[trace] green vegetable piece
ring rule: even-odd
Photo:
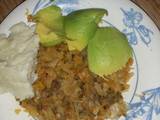
[[[92,38],[95,33],[97,28],[98,28],[98,24],[101,20],[105,13],[106,15],[107,13],[108,12],[104,9],[96,8],[93,8],[89,9],[84,9],[76,11],[73,12],[67,15],[64,19],[64,26],[66,37],[70,40],[68,41],[67,42],[70,50],[76,49],[80,51],[87,46],[88,42],[88,40]]]
[[[45,26],[44,24],[40,23],[38,23],[36,27],[36,32],[38,33],[40,40],[40,42],[43,46],[48,47],[53,46],[59,44],[63,41],[64,41],[64,38],[60,35],[59,35],[50,29]]]
[[[34,20],[37,24],[36,28],[36,32],[38,33],[40,40],[40,42],[42,45],[47,47],[59,44],[60,43],[64,40],[64,34],[63,23],[64,17],[62,16],[61,9],[59,7],[55,6],[49,6],[49,7],[42,9],[39,11],[37,13],[34,17],[33,15],[33,22]]]
[[[89,41],[88,48],[88,59],[89,69],[94,73],[102,77],[109,75],[123,68],[126,64],[130,57],[131,59],[132,55],[132,49],[127,40],[126,36],[115,28],[109,27],[103,27],[105,28],[101,28],[97,29],[95,36]]]
[[[49,28],[53,30],[59,31],[62,32],[63,30],[63,23],[64,17],[62,16],[61,9],[59,7],[55,6],[50,6],[48,7],[43,9],[37,12],[37,13],[34,17],[33,15],[33,20],[37,23],[42,23]]]

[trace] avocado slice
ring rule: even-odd
[[[42,23],[47,27],[53,30],[59,31],[62,32],[63,30],[63,23],[64,17],[62,16],[61,9],[57,6],[51,5],[53,6],[50,6],[46,8],[40,10],[36,13],[37,14],[33,16],[33,21],[37,23]]]
[[[80,51],[86,47],[88,43],[88,40],[92,38],[96,31],[98,27],[98,24],[101,20],[105,13],[106,15],[107,13],[108,12],[104,9],[98,8],[92,8],[88,9],[83,9],[75,11],[67,15],[64,19],[64,24],[65,34],[68,40],[67,42],[70,50],[76,49]]]
[[[128,42],[127,38],[125,35],[115,28],[111,27],[104,27],[102,28],[98,28],[93,38],[89,42],[87,52],[88,50],[88,59],[89,69],[94,73],[100,76],[106,76],[111,74],[123,68],[126,64],[130,57],[131,59],[132,55],[132,49]]]
[[[64,39],[61,35],[57,35],[59,34],[55,32],[50,29],[43,24],[42,23],[38,23],[36,27],[36,33],[38,33],[40,40],[40,42],[43,46],[48,47],[53,46],[59,44],[64,41]]]
[[[38,33],[40,40],[40,42],[42,45],[47,47],[59,44],[60,43],[63,41],[64,41],[64,32],[63,23],[64,17],[62,16],[61,9],[59,7],[55,6],[51,6],[47,7],[38,11],[33,17],[33,21],[37,23],[36,28],[36,32]]]

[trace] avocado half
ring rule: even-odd
[[[123,68],[131,57],[132,57],[132,49],[128,42],[128,41],[125,35],[115,28],[111,27],[106,27],[102,28],[98,28],[93,38],[93,39],[90,40],[88,46],[88,59],[89,69],[94,73],[99,75],[100,76],[106,76],[115,72]]]

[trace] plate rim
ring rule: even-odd
[[[149,13],[145,11],[147,10],[144,9],[139,5],[134,2],[136,1],[127,1],[132,3],[137,7],[136,10],[138,8],[144,12],[143,14],[150,19],[153,23],[153,26],[154,24],[156,29],[157,27],[158,33],[159,35],[160,33],[160,29],[156,23],[151,16],[152,15],[147,14]],[[16,7],[18,7],[24,3],[24,2],[28,2],[29,1],[25,0],[24,1],[20,3],[16,6],[8,13],[6,17],[4,17],[4,18],[0,24],[0,25],[3,24],[3,23],[10,14],[16,9],[18,8]],[[41,0],[37,0],[37,2],[39,1]]]
[[[132,3],[135,5],[143,11],[151,20],[154,24],[160,33],[160,29],[157,24],[151,16],[147,11],[148,10],[146,10],[134,1],[130,1],[132,0],[128,1]],[[8,13],[3,19],[0,24],[1,25],[6,19],[14,10],[28,0],[25,0],[16,5],[13,9],[8,12]],[[41,0],[37,0],[39,1]]]

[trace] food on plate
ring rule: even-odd
[[[5,92],[10,92],[14,95],[19,99],[24,99],[30,97],[32,97],[34,94],[32,90],[32,84],[36,78],[35,71],[36,60],[38,48],[39,48],[39,42],[38,36],[34,34],[34,27],[28,27],[24,22],[23,24],[22,22],[15,25],[10,28],[10,33],[8,37],[5,35],[0,35],[0,94],[4,93]]]
[[[26,24],[22,23],[15,25],[10,29],[11,32],[8,38],[1,34],[0,51],[0,92],[10,92],[20,99],[22,106],[35,118],[39,120],[104,120],[105,118],[116,119],[121,116],[125,116],[127,110],[127,106],[121,94],[129,88],[128,82],[132,75],[131,68],[133,63],[132,54],[132,49],[125,35],[118,30],[112,27],[99,27],[98,24],[102,21],[102,17],[108,12],[104,9],[96,8],[83,9],[72,12],[66,16],[62,16],[61,9],[56,6],[50,6],[40,10],[37,14],[30,17],[32,22],[36,23],[35,27],[28,27]],[[35,74],[38,74],[35,82]],[[39,47],[39,42],[41,43]]]
[[[60,44],[55,44],[48,47],[44,46],[44,44],[40,45],[40,48],[38,54],[38,63],[36,68],[36,72],[38,76],[37,80],[33,83],[33,87],[35,95],[34,97],[23,100],[21,104],[34,118],[38,118],[40,120],[75,120],[103,120],[107,118],[115,119],[121,116],[126,114],[127,109],[127,105],[123,99],[122,92],[129,88],[128,82],[133,73],[130,70],[133,62],[132,57],[132,49],[129,44],[126,36],[116,29],[112,27],[99,27],[98,23],[102,21],[102,17],[108,12],[104,9],[94,8],[85,9],[72,12],[66,16],[62,16],[64,17],[63,25],[64,23],[64,30],[65,36],[62,36],[66,39]],[[37,29],[42,23],[44,26],[43,32],[49,33],[48,32],[45,27],[48,26],[41,22],[37,22]],[[46,34],[46,40],[52,37]],[[48,8],[40,10],[42,11]],[[39,31],[42,31],[41,27]]]
[[[106,79],[95,74],[90,71],[88,67],[87,55],[87,51],[85,49],[80,52],[78,51],[69,51],[67,44],[63,44],[65,43],[50,47],[44,47],[40,46],[38,57],[38,62],[36,71],[38,75],[38,79],[33,85],[35,95],[33,98],[27,99],[21,102],[21,104],[32,116],[41,120],[100,120],[104,120],[105,118],[109,118],[114,119],[122,115],[126,115],[126,105],[124,101],[122,96],[122,92],[128,89],[128,85],[127,83],[130,78],[132,74],[130,70],[132,63],[132,59],[129,59],[123,69],[117,71],[112,74],[107,76]]]
[[[122,92],[129,88],[128,81],[132,75],[130,71],[131,66],[133,62],[132,57],[132,50],[128,43],[127,39],[124,34],[112,27],[102,28],[99,27],[98,24],[106,12],[106,10],[102,9],[97,9],[89,9],[79,10],[75,11],[64,17],[64,28],[66,40],[60,44],[48,47],[40,46],[38,57],[38,62],[36,72],[38,75],[38,79],[33,85],[35,96],[31,98],[21,101],[21,105],[34,117],[40,120],[94,120],[102,120],[106,118],[114,119],[126,114],[127,108],[125,103],[123,99]],[[83,48],[88,47],[85,49]]]
[[[113,73],[123,68],[126,64],[129,59],[132,58],[132,49],[128,42],[128,41],[125,35],[115,28],[111,27],[104,27],[102,28],[98,28],[93,38],[89,41],[88,48],[88,62],[90,70],[96,74],[97,74],[103,77]]]
[[[36,22],[37,24],[36,28],[36,32],[37,32],[40,38],[40,43],[44,46],[52,46],[60,43],[64,40],[63,35],[64,37],[63,25],[63,21],[64,17],[62,16],[61,9],[59,7],[55,6],[50,6],[48,7],[43,9],[39,11],[36,15],[32,16],[32,21]]]
[[[65,15],[64,22],[64,27],[66,36],[68,40],[67,41],[68,45],[70,50],[74,50],[75,49],[80,51],[86,47],[88,43],[88,42],[94,35],[98,27],[98,23],[100,23],[102,18],[106,13],[107,15],[107,10],[98,8],[91,8],[89,9],[83,9],[72,12],[66,16]]]

